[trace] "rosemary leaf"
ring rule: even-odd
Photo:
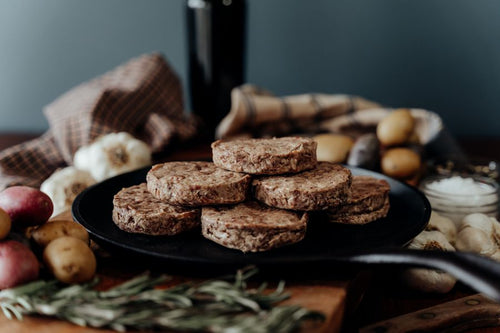
[[[5,298],[11,299],[21,295],[30,295],[42,289],[42,288],[47,287],[55,283],[57,281],[49,282],[42,280],[38,280],[33,282],[13,288],[1,290],[0,293],[0,299]]]
[[[75,285],[70,286],[60,290],[60,291],[56,292],[52,297],[56,299],[61,298],[59,299],[66,298],[70,298],[79,296],[82,292],[93,286],[97,283],[96,279],[92,282],[87,284]]]
[[[163,329],[231,333],[290,332],[297,328],[303,320],[324,318],[322,314],[297,306],[276,306],[277,303],[289,297],[284,291],[284,282],[280,281],[275,291],[268,293],[264,291],[267,285],[263,283],[256,289],[247,289],[247,280],[258,272],[254,267],[238,271],[232,279],[209,280],[198,284],[185,284],[166,289],[159,289],[155,287],[168,280],[168,276],[151,277],[149,273],[142,274],[120,285],[105,291],[98,291],[94,289],[99,280],[96,279],[86,284],[65,286],[53,281],[36,281],[17,288],[0,291],[0,307],[7,318],[21,320],[24,314],[36,314],[59,318],[81,326],[90,326],[100,328],[110,328],[117,331]]]
[[[1,309],[4,314],[8,319],[12,319],[13,309],[13,307],[9,304],[2,304]],[[14,310],[15,312],[15,309]]]
[[[258,289],[256,289],[255,293],[261,293],[266,289],[268,284],[265,282],[261,284]]]
[[[110,325],[110,328],[116,331],[120,332],[124,332],[126,331],[126,327],[123,325],[114,323]]]
[[[153,278],[146,272],[111,289],[107,291],[100,293],[100,296],[105,298],[110,297],[115,297],[118,295],[134,295],[144,290],[152,288],[157,285],[165,282],[170,278],[164,275],[158,276],[160,277]]]
[[[72,316],[66,315],[68,316],[64,316],[63,318],[70,322],[80,326],[87,326],[87,323],[85,319],[76,316]]]
[[[16,297],[15,300],[20,307],[27,311],[30,311],[32,308],[32,306],[26,298],[22,297]]]
[[[50,303],[43,304],[36,304],[39,302],[35,300],[33,300],[34,306],[33,305],[34,311],[26,311],[26,313],[37,313],[43,315],[50,316],[54,316],[58,313],[59,309],[59,307],[55,306],[54,305]]]

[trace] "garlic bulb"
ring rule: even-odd
[[[457,238],[456,245],[457,249],[463,251],[471,251],[494,259],[498,257],[497,252],[499,251],[500,237],[500,225],[496,219],[481,213],[468,214],[463,218]]]
[[[492,221],[490,217],[484,214],[478,213],[474,213],[468,215],[464,217],[460,225],[460,231],[468,227],[469,227],[481,230],[488,236],[493,235],[494,229]]]
[[[78,194],[86,188],[96,182],[95,180],[89,172],[70,166],[56,171],[41,184],[40,190],[45,193],[51,198],[54,207],[53,216],[57,215],[65,211],[70,209],[73,201]]]
[[[422,268],[407,269],[402,273],[402,277],[405,284],[415,289],[426,292],[443,293],[447,293],[454,287],[456,280],[454,277],[447,273],[437,270]],[[408,248],[415,249],[449,251],[454,251],[454,247],[449,243],[444,234],[438,231],[423,231],[409,244]]]
[[[495,218],[491,217],[490,217],[493,227],[493,233],[495,241],[497,245],[500,245],[500,223]]]
[[[106,134],[99,138],[89,145],[84,146],[79,148],[74,156],[74,166],[80,169],[89,171],[98,182],[116,175],[140,168],[151,164],[151,150],[147,144],[137,139],[125,132]]]
[[[450,244],[454,244],[457,234],[457,230],[454,222],[450,219],[446,217],[442,216],[434,211],[431,211],[431,216],[428,225],[425,230],[429,231],[436,230],[441,232],[446,238]]]
[[[490,256],[490,258],[496,261],[500,261],[500,250],[497,250],[494,254]]]
[[[482,255],[489,256],[493,255],[497,250],[497,245],[493,241],[490,235],[486,234],[483,230],[475,228],[468,227],[461,230],[457,237],[456,246],[457,250],[477,253]]]
[[[433,230],[435,231],[423,231],[412,240],[408,246],[409,249],[438,250],[445,251],[454,251],[455,249],[448,241],[445,235],[439,231]]]

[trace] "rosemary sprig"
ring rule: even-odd
[[[252,332],[290,332],[297,328],[304,319],[324,319],[322,314],[297,306],[274,306],[290,296],[284,292],[284,282],[280,282],[273,293],[264,293],[265,283],[254,289],[247,288],[247,280],[257,273],[257,269],[244,269],[238,271],[234,277],[214,280],[210,280],[197,284],[184,284],[166,289],[154,288],[167,280],[167,276],[152,277],[147,273],[138,276],[120,285],[105,291],[98,291],[93,288],[98,282],[97,278],[86,284],[64,286],[55,281],[46,281],[40,280],[15,288],[0,291],[0,308],[7,318],[21,320],[24,315],[35,314],[53,317],[69,321],[80,326],[105,327],[119,331],[149,329],[169,329],[174,330],[241,333]]]

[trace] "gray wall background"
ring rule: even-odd
[[[432,110],[441,115],[448,128],[456,135],[500,135],[500,0],[309,0],[248,0],[247,81],[261,86],[281,95],[307,92],[356,94],[395,107],[418,107]],[[154,51],[162,52],[187,86],[186,33],[184,19],[184,0],[0,0],[0,131],[21,131],[40,132],[49,128],[41,109],[70,88],[115,67],[133,57]]]

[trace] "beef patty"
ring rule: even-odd
[[[264,251],[290,244],[298,242],[304,238],[306,232],[306,228],[308,217],[307,213],[299,213],[276,209],[269,207],[253,201],[249,201],[232,206],[203,207],[201,220],[202,228],[202,233],[204,237],[226,247],[240,250],[244,252],[253,252]]]
[[[291,175],[287,175],[263,177],[253,180],[252,185],[253,192],[256,199],[272,207],[286,209],[304,211],[324,210],[336,207],[346,202],[352,179],[351,171],[341,165],[329,162],[319,162],[314,169]]]
[[[368,176],[354,176],[352,183],[350,196],[345,204],[336,208],[327,211],[328,218],[331,222],[335,222],[351,224],[365,224],[386,216],[390,208],[389,197],[390,186],[387,181]]]
[[[168,162],[166,163],[154,165],[146,176],[148,189],[154,197],[174,205],[195,206],[227,204],[232,204],[244,201],[248,190],[251,179],[249,175],[225,170],[220,168],[209,162]]]
[[[112,218],[115,224],[121,229],[127,232],[154,235],[174,235],[193,228],[200,225],[200,209],[185,208],[178,206],[174,206],[154,198],[147,189],[146,183],[124,188],[115,195],[113,199],[113,205]]]
[[[221,140],[212,143],[212,154],[213,162],[218,166],[225,169],[237,172],[242,172],[251,174],[272,175],[290,173],[296,173],[305,170],[311,169],[317,164],[316,155],[316,150],[317,146],[316,142],[309,138],[297,137],[281,137],[283,138],[259,139],[242,139],[229,141]]]

